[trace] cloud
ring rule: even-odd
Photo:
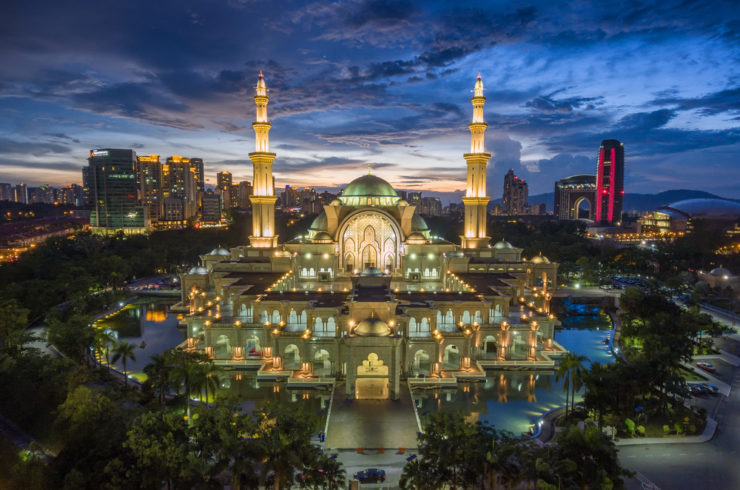
[[[5,154],[29,154],[35,156],[41,156],[51,154],[68,153],[72,150],[67,146],[55,143],[41,142],[19,141],[0,137],[0,155]],[[7,162],[9,160],[5,159],[3,161]]]
[[[641,131],[658,128],[663,126],[669,122],[675,115],[675,111],[666,109],[656,110],[657,111],[636,113],[625,116],[619,122],[617,126],[624,129]]]

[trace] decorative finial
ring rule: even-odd
[[[368,169],[368,175],[371,175],[371,172],[372,168],[370,164],[367,165]]]
[[[260,68],[259,77],[260,78],[264,78],[264,76],[261,69]],[[479,77],[480,79],[480,74]]]
[[[477,79],[480,80],[481,80],[481,76],[480,71],[477,76]]]

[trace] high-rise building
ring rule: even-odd
[[[12,187],[10,183],[0,183],[0,201],[11,201],[13,197]]]
[[[82,205],[86,207],[91,207],[93,203],[92,202],[91,191],[92,185],[92,175],[91,168],[89,165],[82,168]]]
[[[211,190],[209,190],[202,196],[201,222],[209,224],[216,224],[220,222],[222,218],[222,213],[221,198],[219,194],[215,193]]]
[[[164,199],[177,199],[183,201],[181,206],[171,201],[168,205],[168,212],[163,213],[167,221],[177,221],[184,222],[192,218],[196,215],[198,208],[196,177],[196,173],[195,168],[191,166],[189,158],[185,158],[181,156],[170,156],[162,167],[162,173],[163,195]]]
[[[88,160],[90,171],[91,193],[93,204],[90,221],[93,231],[104,233],[115,233],[120,230],[126,233],[142,233],[148,230],[148,216],[146,208],[140,205],[138,194],[136,162],[136,155],[134,151],[129,149],[99,149],[91,151]]]
[[[484,120],[484,107],[486,99],[483,93],[484,88],[481,77],[479,74],[474,87],[474,95],[471,100],[474,109],[472,121],[468,126],[471,133],[471,143],[470,152],[463,155],[467,164],[467,184],[466,195],[462,198],[465,208],[464,233],[461,237],[461,247],[468,249],[484,248],[490,241],[490,237],[486,236],[487,205],[490,199],[486,194],[486,166],[492,154],[485,152],[485,131],[488,125]]]
[[[624,144],[616,140],[603,140],[600,147],[596,181],[597,188],[596,193],[595,220],[598,224],[605,225],[621,224],[621,219],[624,189]]]
[[[216,188],[222,191],[228,189],[232,184],[232,174],[229,172],[224,170],[217,174],[217,184]]]
[[[53,189],[54,197],[54,203],[62,205],[76,205],[76,198],[75,191],[74,187],[71,185],[66,187],[58,188]]]
[[[18,203],[27,204],[29,203],[29,194],[27,185],[24,183],[20,183],[14,187],[13,192],[13,200]]]
[[[204,168],[203,160],[200,158],[190,158],[190,164],[195,177],[196,191],[200,197],[205,191]]]
[[[592,175],[576,175],[556,181],[554,192],[554,215],[557,219],[566,220],[583,219],[594,220],[595,210],[594,206],[596,197],[596,176]],[[587,208],[580,208],[583,203],[588,204]]]
[[[31,188],[29,190],[29,203],[36,203],[53,204],[55,196],[54,193],[54,188],[48,184],[44,184],[39,187]]]
[[[422,197],[418,202],[417,213],[430,216],[441,216],[442,212],[442,207],[441,200],[437,197]]]
[[[241,181],[238,185],[238,208],[243,209],[250,209],[251,207],[250,197],[252,193],[252,186],[251,182],[247,181]]]
[[[521,179],[515,175],[513,169],[509,169],[504,178],[504,186],[502,200],[503,214],[513,216],[526,214],[526,209],[528,205],[528,185],[525,180]]]
[[[159,155],[142,155],[137,157],[138,169],[138,178],[140,189],[140,198],[142,203],[148,210],[149,216],[152,221],[158,221],[162,214],[163,185],[162,184],[162,165],[160,161]]]

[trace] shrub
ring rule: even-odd
[[[635,431],[635,422],[628,418],[625,421],[625,425],[627,429],[627,432],[631,435],[633,435]]]
[[[640,436],[645,436],[646,429],[645,428],[643,425],[639,425],[638,427],[637,425],[637,431]]]
[[[663,429],[664,435],[669,435],[671,431],[671,429],[669,425],[663,425]]]
[[[682,425],[678,422],[677,421],[674,425],[674,428],[676,432],[676,434],[681,435],[684,433],[684,430]]]

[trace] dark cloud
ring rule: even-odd
[[[0,155],[5,154],[29,154],[35,156],[39,156],[60,153],[68,153],[72,150],[67,146],[56,143],[44,142],[19,141],[0,137]]]
[[[641,131],[653,129],[661,127],[668,123],[675,115],[675,111],[666,109],[656,110],[656,111],[631,114],[622,118],[619,122],[618,127],[636,131]]]
[[[579,108],[591,109],[595,108],[595,102],[601,99],[594,97],[589,98],[583,97],[573,97],[565,99],[556,100],[548,96],[540,96],[528,101],[525,106],[535,109],[541,112],[550,114],[555,113],[559,113],[568,114]]]
[[[659,98],[653,102],[657,105],[671,105],[682,110],[691,110],[698,109],[701,114],[706,115],[713,115],[728,111],[740,111],[740,87],[732,88],[708,94],[702,97],[694,98],[685,98],[673,97]]]

